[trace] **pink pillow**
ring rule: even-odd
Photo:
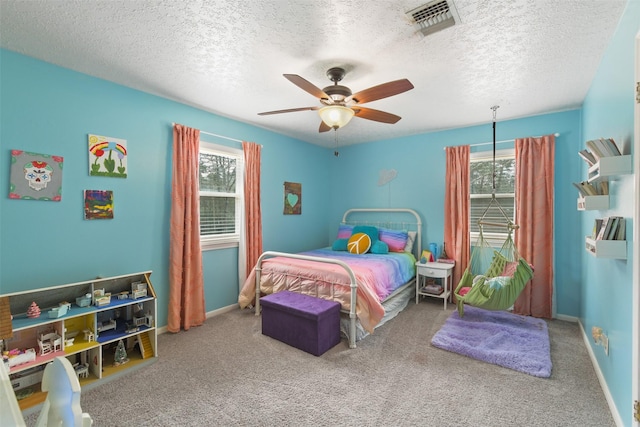
[[[336,239],[348,239],[351,237],[353,230],[354,225],[350,225],[340,224],[339,227]]]
[[[387,243],[390,252],[403,252],[407,244],[408,236],[408,232],[403,230],[395,230],[383,228],[379,228],[379,240]]]
[[[506,262],[505,266],[501,275],[502,276],[514,277],[513,276],[514,274],[518,264],[518,262]]]

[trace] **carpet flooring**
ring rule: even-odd
[[[82,409],[93,417],[95,426],[472,426],[615,426],[585,347],[577,324],[560,321],[548,321],[553,369],[551,378],[539,378],[439,349],[429,343],[454,309],[444,311],[440,300],[426,298],[416,305],[412,302],[395,318],[358,343],[357,349],[349,349],[345,340],[321,356],[316,357],[261,334],[261,318],[248,311],[234,310],[209,319],[204,325],[178,334],[161,334],[158,339],[159,357],[156,363],[83,392],[81,398]],[[38,414],[27,417],[27,426],[33,426]]]

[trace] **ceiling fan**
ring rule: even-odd
[[[390,113],[360,106],[363,104],[399,94],[414,88],[410,81],[406,79],[397,80],[381,84],[358,92],[354,94],[349,88],[338,84],[344,77],[346,73],[342,67],[333,67],[326,72],[327,76],[334,84],[321,89],[300,76],[293,74],[283,74],[283,76],[297,86],[319,99],[322,106],[296,108],[258,113],[260,115],[268,115],[311,110],[318,111],[322,119],[318,132],[325,132],[331,129],[337,130],[347,124],[353,116],[384,123],[394,124],[402,118]]]

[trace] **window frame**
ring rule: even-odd
[[[508,232],[505,228],[505,232],[483,232],[484,239],[491,247],[498,248],[502,247],[508,236]],[[471,213],[471,200],[477,198],[486,198],[491,197],[490,193],[471,193],[471,185],[470,188],[469,231],[472,244],[477,243],[479,236],[479,231],[472,231],[471,222],[472,222]],[[481,151],[470,153],[470,167],[469,174],[471,174],[471,163],[482,162],[493,162],[493,150]],[[496,150],[495,155],[495,160],[506,159],[515,159],[515,148],[507,148],[505,149]],[[514,202],[513,211],[513,217],[511,219],[515,225],[515,193],[516,189],[514,184],[514,193],[495,193],[496,198],[501,197],[513,197]]]
[[[231,157],[236,160],[236,186],[235,193],[222,193],[218,192],[204,191],[199,188],[199,197],[235,197],[235,233],[229,233],[221,235],[200,235],[200,245],[202,251],[206,251],[237,247],[239,246],[242,223],[244,216],[244,152],[240,149],[226,146],[200,140],[199,145],[199,166],[200,162],[200,154],[204,153],[218,156]],[[198,178],[200,181],[200,176],[198,171]]]

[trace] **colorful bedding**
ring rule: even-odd
[[[371,333],[384,315],[383,301],[394,291],[415,277],[415,257],[409,252],[392,252],[382,255],[369,253],[357,255],[341,251],[332,251],[330,247],[301,253],[303,255],[337,259],[349,265],[355,275],[358,286],[357,293],[356,313],[364,329]],[[272,257],[264,260],[262,264],[260,289],[262,294],[268,294],[286,289],[337,301],[341,303],[343,310],[350,310],[350,279],[344,268],[338,265],[283,257]],[[239,297],[239,303],[242,309],[255,301],[255,271],[252,272],[245,282]]]

